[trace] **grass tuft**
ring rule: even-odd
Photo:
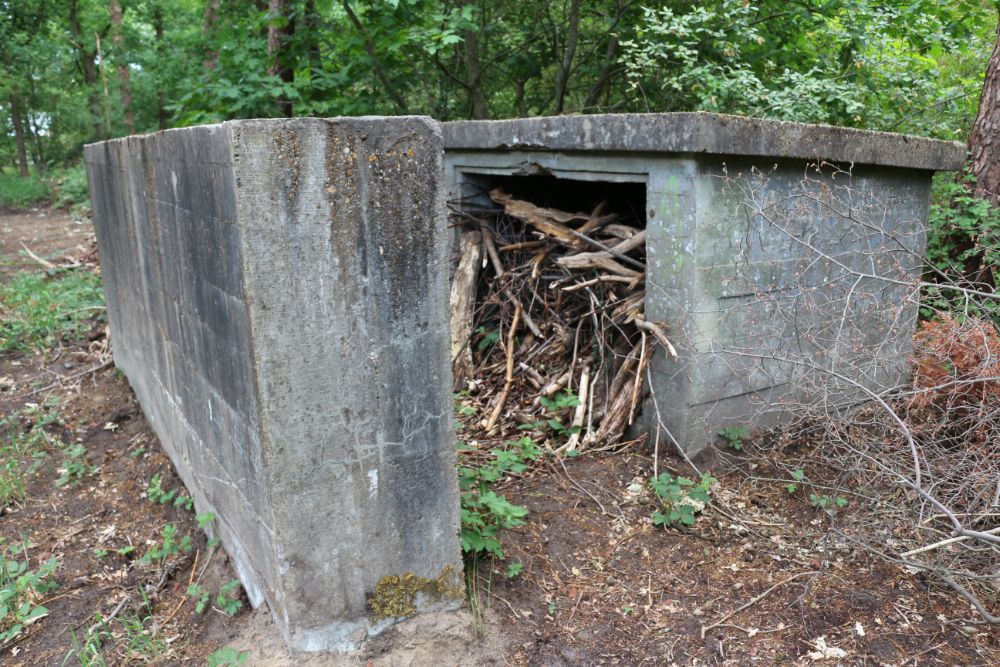
[[[59,340],[81,339],[92,327],[91,319],[96,315],[103,317],[104,303],[99,276],[83,270],[57,273],[18,273],[9,284],[0,286],[0,352],[40,350],[54,345]]]

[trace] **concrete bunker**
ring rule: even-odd
[[[482,206],[485,185],[533,178],[638,185],[644,189],[646,239],[645,318],[665,325],[678,357],[659,354],[653,359],[642,417],[644,430],[668,444],[673,441],[691,455],[716,440],[723,428],[773,426],[795,414],[798,407],[824,402],[847,406],[897,386],[906,380],[918,305],[917,283],[924,249],[932,171],[959,168],[965,155],[960,144],[875,132],[695,113],[538,118],[507,121],[465,121],[444,124],[447,191],[456,208]]]
[[[404,615],[460,605],[459,514],[449,364],[447,198],[471,207],[482,205],[485,190],[498,185],[547,203],[593,194],[631,212],[644,241],[644,318],[665,324],[678,354],[652,356],[645,428],[673,439],[688,452],[700,451],[726,426],[754,417],[759,425],[777,424],[798,402],[855,401],[898,384],[908,373],[907,354],[917,311],[913,280],[922,259],[931,173],[960,166],[965,149],[959,144],[868,132],[704,114],[652,114],[447,123],[417,117],[236,121],[88,145],[86,155],[116,363],[127,375],[149,420],[201,511],[213,511],[218,532],[254,605],[266,601],[290,648],[301,651],[351,650]],[[799,372],[804,366],[829,370],[820,383]]]

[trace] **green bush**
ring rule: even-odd
[[[66,169],[56,174],[55,178],[56,184],[56,207],[67,208],[76,213],[89,214],[90,209],[89,190],[86,168],[82,165],[66,168]]]
[[[21,208],[44,203],[50,200],[52,194],[50,185],[33,175],[27,178],[23,178],[16,174],[6,173],[0,170],[0,207]]]
[[[8,285],[0,285],[0,352],[40,349],[50,345],[57,339],[79,339],[91,329],[90,318],[103,312],[103,296],[99,277],[89,271],[70,271],[61,273],[18,273]]]
[[[1000,207],[994,207],[988,200],[972,195],[976,179],[966,172],[959,181],[945,176],[936,180],[933,199],[929,213],[926,257],[929,270],[927,278],[930,283],[949,282],[972,285],[980,290],[995,287],[1000,283]],[[926,306],[962,315],[967,312],[975,316],[996,318],[1000,316],[992,302],[969,305],[960,293],[929,286],[923,299]],[[929,316],[931,311],[925,311],[924,315]]]

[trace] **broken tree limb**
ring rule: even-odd
[[[566,444],[556,450],[559,452],[566,452],[575,451],[580,443],[589,394],[589,390],[590,370],[589,366],[584,366],[581,372],[577,395],[578,401],[571,424],[570,429],[574,431],[570,436]]]
[[[665,348],[672,358],[676,360],[678,357],[676,350],[664,332],[662,324],[646,320],[641,313],[637,313],[634,321],[637,328],[652,333],[659,343]]]
[[[42,266],[47,269],[55,269],[56,265],[35,254],[25,243],[21,242],[20,245],[31,259]]]
[[[506,372],[505,383],[501,394],[486,424],[485,429],[488,432],[492,431],[496,425],[508,397],[513,380],[514,364],[513,356],[514,352],[514,341],[516,332],[521,315],[522,309],[520,302],[516,302],[514,316],[510,327],[508,331],[506,346]]]
[[[473,373],[473,361],[469,344],[473,331],[473,315],[475,306],[476,290],[483,245],[481,232],[473,230],[466,230],[461,233],[459,240],[459,262],[452,281],[450,300],[451,352],[453,367],[454,384],[456,388],[462,388]]]

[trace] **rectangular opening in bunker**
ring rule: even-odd
[[[489,437],[504,441],[526,436],[565,451],[606,446],[626,439],[643,403],[645,371],[657,344],[655,325],[644,320],[646,248],[646,183],[566,179],[549,175],[515,176],[464,174],[461,201],[451,202],[452,222],[458,230],[458,256],[452,291],[454,384],[461,395],[460,417],[468,427],[484,429]]]

